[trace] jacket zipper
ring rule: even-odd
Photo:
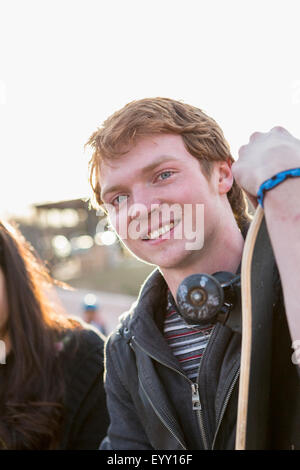
[[[239,367],[235,374],[232,382],[227,393],[221,409],[220,416],[215,434],[212,446],[212,451],[214,448],[215,444],[218,433],[226,410],[227,406],[232,394],[234,388],[239,377],[240,370]]]
[[[239,376],[239,368],[234,376],[230,386],[223,402],[219,420],[212,444],[211,450],[213,450],[218,432],[228,403],[233,391],[234,387]],[[195,412],[197,412],[198,420],[205,450],[209,449],[207,436],[205,426],[202,407],[200,399],[199,387],[198,382],[196,385],[197,395],[195,395],[198,399],[199,405],[199,409]],[[199,378],[201,367],[208,347],[208,343],[202,357],[199,369],[198,376]],[[214,326],[210,336],[209,341],[210,342],[212,337],[216,330]]]
[[[202,408],[199,389],[199,385],[197,381],[196,383],[193,383],[195,396],[196,400],[199,404],[198,409],[194,411],[196,411],[197,418],[204,447],[205,451],[209,449],[208,443],[207,434],[205,427],[203,412],[203,408]],[[204,352],[202,356],[198,372],[198,377],[199,379],[201,369],[207,350],[209,344],[216,330],[216,325],[215,325],[212,330],[209,339],[208,343],[205,348]]]
[[[139,382],[143,390],[153,409],[156,414],[168,430],[172,435],[180,444],[185,450],[187,450],[185,446],[181,441],[181,439],[177,436],[176,431],[175,431],[166,423],[164,419],[156,408],[153,402],[151,401],[149,396],[143,386],[140,379],[139,378]],[[171,367],[158,359],[143,348],[136,340],[134,336],[131,339],[138,347],[139,348],[150,357],[156,361],[181,375],[193,385],[194,385],[192,381],[187,377],[179,370],[175,368]],[[129,343],[132,348],[132,345],[130,341]]]
[[[198,384],[193,382],[184,374],[181,371],[166,364],[152,355],[141,346],[136,340],[134,336],[131,339],[140,349],[150,357],[161,364],[178,373],[186,379],[190,383],[192,391],[192,407],[193,411],[195,411],[203,443],[205,449],[208,449],[207,439],[206,434],[203,417],[202,411],[202,407],[199,393]],[[150,401],[148,396],[143,387],[142,387],[155,412],[162,420],[165,425],[169,430],[174,437],[175,434],[169,427],[160,416],[159,412],[155,408],[154,404]],[[178,437],[176,439],[180,441]],[[131,346],[132,347],[131,343],[129,343]]]
[[[140,379],[139,378],[139,382],[140,384],[142,389],[151,405],[155,413],[164,425],[168,430],[172,436],[176,439],[184,450],[188,450],[187,449],[180,439],[176,434],[166,422],[162,416],[156,408],[151,400],[144,387]]]
[[[209,449],[206,431],[204,422],[203,413],[203,409],[201,403],[198,383],[193,382],[184,374],[179,370],[175,368],[171,367],[167,364],[161,361],[144,349],[136,340],[134,336],[130,339],[145,353],[150,357],[161,364],[178,373],[186,379],[190,383],[192,391],[192,408],[196,413],[197,418],[203,443],[205,451]],[[216,432],[214,438],[212,448],[213,449],[218,432],[226,409],[228,403],[239,375],[239,368],[235,375],[230,387],[224,400]],[[176,436],[176,432],[171,429],[161,416],[155,406],[150,399],[144,388],[141,383],[143,390],[155,412],[169,431],[177,440],[182,445],[180,438]],[[208,345],[207,345],[201,360],[201,364],[202,362]],[[209,342],[215,329],[214,327],[209,340]],[[131,341],[130,346],[132,347]]]
[[[200,400],[199,387],[197,383],[192,383],[192,397],[193,409],[196,413],[203,443],[205,451],[206,449],[207,451],[208,447],[208,446],[206,434],[203,417],[201,401]]]

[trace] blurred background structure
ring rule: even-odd
[[[89,196],[88,167],[84,146],[90,136],[107,117],[130,101],[147,97],[164,96],[184,101],[202,109],[219,123],[231,147],[232,155],[237,159],[240,146],[247,143],[251,134],[256,131],[265,132],[277,125],[282,125],[299,138],[300,104],[300,73],[299,48],[300,37],[298,0],[279,2],[272,0],[226,0],[188,0],[140,1],[60,0],[0,0],[0,217],[16,220],[25,236],[32,244],[42,259],[47,261],[50,271],[55,278],[66,282],[76,290],[58,292],[69,314],[84,315],[84,299],[87,294],[96,295],[98,306],[97,315],[101,315],[108,331],[116,324],[118,315],[130,305],[146,276],[154,268],[140,262],[124,251],[110,230],[104,228],[103,221],[82,197]]]
[[[55,279],[65,282],[72,290],[57,289],[58,298],[62,306],[68,313],[99,324],[103,332],[108,333],[117,325],[119,315],[127,310],[136,298],[139,292],[140,287],[148,274],[153,271],[154,267],[141,262],[136,259],[124,248],[108,225],[104,214],[100,215],[92,208],[87,200],[81,199],[74,199],[65,201],[32,205],[24,216],[14,217],[10,220],[15,222],[27,240],[31,243],[39,257],[45,262],[51,274]]]

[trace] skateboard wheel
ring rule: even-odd
[[[194,274],[184,279],[184,280],[179,286],[176,298],[178,307],[181,314],[185,321],[190,324],[206,324],[210,322],[213,323],[214,318],[221,308],[224,301],[224,295],[223,290],[219,282],[213,276],[206,274]]]

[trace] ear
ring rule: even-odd
[[[222,161],[218,162],[218,186],[219,194],[227,194],[230,190],[233,184],[233,175],[231,169],[232,162],[229,158],[227,161]]]

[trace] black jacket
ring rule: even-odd
[[[64,418],[59,449],[64,450],[97,450],[107,431],[109,420],[106,405],[106,400],[103,382],[104,360],[104,342],[105,338],[100,332],[84,323],[84,328],[73,335],[73,344],[68,344],[64,351],[60,354],[63,367],[66,384],[64,408]]]
[[[100,333],[83,323],[84,328],[66,330],[60,338],[61,347],[57,358],[60,364],[65,382],[65,393],[63,407],[63,421],[59,438],[58,450],[96,450],[107,433],[108,419],[103,381],[104,357],[104,337]],[[15,358],[13,351],[7,356],[5,364],[0,365],[0,384],[1,388],[5,387],[8,376],[14,372],[15,366]],[[0,409],[6,405],[0,400]],[[13,423],[9,429],[14,432]],[[43,443],[45,449],[48,443]]]
[[[150,449],[161,450],[234,449],[236,426],[241,335],[220,324],[215,325],[202,359],[196,384],[189,380],[181,370],[178,362],[164,339],[162,331],[166,308],[167,286],[159,271],[155,270],[149,277],[143,287],[137,303],[121,320],[121,324],[109,338],[106,347],[106,374],[105,383],[108,407],[111,422],[106,439],[101,443],[101,449],[128,450]],[[273,361],[269,423],[268,449],[300,449],[300,388],[297,367],[291,361],[291,343],[281,299],[274,310]]]
[[[236,412],[240,355],[240,334],[234,333],[227,327],[219,324],[215,326],[201,362],[197,385],[186,377],[165,340],[161,331],[166,309],[166,292],[167,286],[159,271],[155,270],[149,277],[142,290],[137,306],[123,317],[121,324],[115,333],[110,336],[106,349],[106,379],[105,384],[111,423],[109,428],[108,437],[102,444],[102,449],[162,449],[167,450],[219,448],[234,448]]]

